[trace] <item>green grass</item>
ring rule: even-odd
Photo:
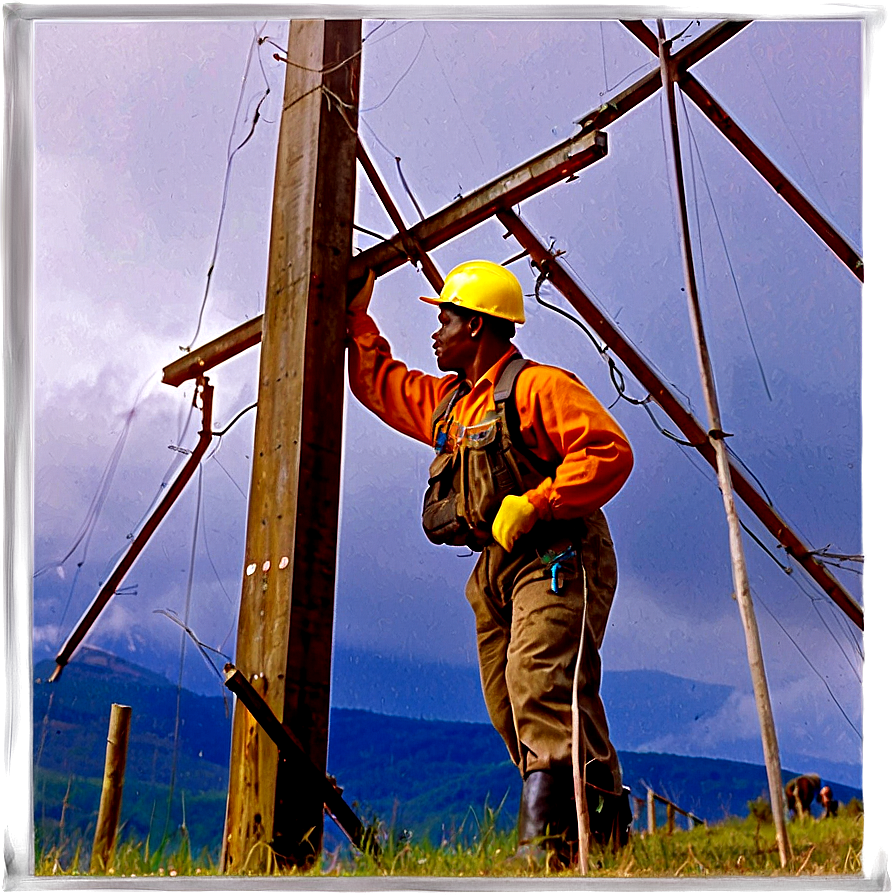
[[[651,836],[635,834],[627,847],[616,853],[595,850],[590,858],[589,876],[602,877],[661,877],[861,875],[860,855],[863,825],[861,814],[846,815],[821,822],[808,819],[787,824],[792,856],[786,868],[781,869],[773,824],[753,817],[671,833],[662,830]],[[493,877],[541,876],[547,874],[545,867],[533,867],[515,858],[516,834],[495,829],[496,813],[487,808],[481,813],[471,812],[451,839],[435,845],[389,834],[380,837],[381,849],[378,861],[368,854],[359,854],[346,843],[323,855],[310,870],[302,872],[279,863],[271,850],[260,844],[250,857],[252,875],[370,876]],[[205,852],[197,858],[190,855],[189,838],[184,833],[150,851],[148,844],[130,840],[119,847],[110,864],[108,876],[139,877],[209,876],[217,874],[217,858]],[[86,874],[90,848],[80,841],[37,850],[36,875]],[[550,876],[578,876],[577,868]]]

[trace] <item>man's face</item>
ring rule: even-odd
[[[476,343],[471,334],[470,328],[471,320],[458,314],[450,305],[444,304],[439,306],[439,329],[432,334],[434,351],[439,369],[445,371],[464,373],[468,365],[475,355]]]

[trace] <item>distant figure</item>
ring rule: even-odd
[[[826,785],[819,791],[818,802],[822,805],[823,811],[822,818],[832,818],[837,816],[839,805],[839,801],[833,798],[832,792],[830,786]]]
[[[785,794],[787,802],[787,806],[791,816],[796,815],[801,818],[810,813],[811,803],[819,796],[821,789],[821,778],[815,774],[809,774],[800,776],[788,782],[785,787]]]

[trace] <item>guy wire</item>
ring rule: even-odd
[[[778,619],[765,602],[754,590],[753,595],[762,605],[768,614],[775,622],[790,641],[807,664],[824,686],[836,706],[846,721],[861,741],[863,740],[862,734],[849,717],[831,689],[824,677],[814,665],[807,655]]]
[[[697,142],[689,119],[687,102],[683,102],[682,107],[692,149],[691,159],[694,182],[694,205],[695,209],[699,208],[696,195],[696,181],[693,171],[693,160],[695,155],[700,168],[705,191],[709,200],[721,241],[728,268],[735,291],[750,343],[760,374],[765,391],[769,401],[773,401],[769,386],[754,338],[730,255],[714,200],[708,184],[708,179]],[[702,246],[702,235],[699,230],[699,215],[698,218],[698,232],[701,248],[701,261],[703,257]]]
[[[236,147],[231,149],[235,135],[239,114],[245,94],[246,85],[253,54],[259,40],[259,32],[263,26],[256,28],[252,43],[247,57],[228,145],[228,155],[225,170],[221,202],[210,264],[206,277],[206,281],[195,332],[187,345],[181,347],[183,351],[189,352],[199,335],[205,310],[210,293],[211,278],[216,264],[229,192],[229,187],[234,157],[248,142],[254,134],[259,120],[261,107],[271,92],[269,83],[256,107],[252,123],[248,134]]]
[[[176,695],[172,764],[165,823],[163,830],[167,835],[169,825],[177,772],[180,728],[180,718],[186,647],[186,631],[189,624],[198,535],[202,504],[203,467],[200,463],[198,472],[196,509],[194,519],[190,558],[185,599],[184,626],[181,636],[179,667]]]

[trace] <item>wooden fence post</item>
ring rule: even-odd
[[[102,789],[98,817],[91,858],[90,869],[92,874],[106,872],[114,850],[120,814],[124,776],[128,745],[131,707],[112,703],[111,710]]]
[[[667,802],[667,829],[669,834],[673,833],[675,829],[675,808],[671,802]]]
[[[647,791],[647,831],[649,835],[656,834],[656,807],[655,794],[653,790],[649,789]]]

